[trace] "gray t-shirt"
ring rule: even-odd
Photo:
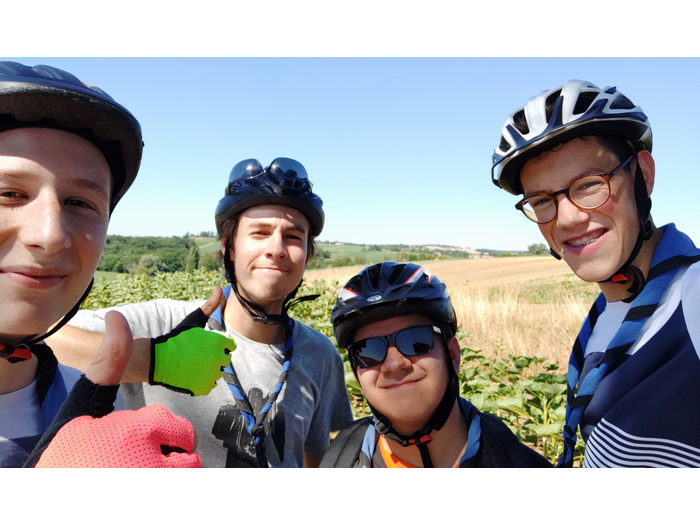
[[[328,447],[330,432],[341,429],[353,421],[345,386],[342,359],[329,339],[315,330],[295,320],[293,332],[294,351],[290,369],[284,387],[267,417],[266,423],[269,427],[265,440],[266,452],[269,465],[275,467],[302,467],[304,453],[321,453]],[[131,410],[159,402],[173,413],[184,417],[192,423],[197,436],[199,453],[204,467],[225,467],[228,450],[222,441],[211,434],[220,412],[237,412],[237,419],[231,426],[228,440],[239,441],[241,447],[250,449],[251,445],[239,412],[233,409],[235,401],[226,381],[222,377],[209,395],[195,397],[175,392],[163,387],[139,383],[123,385],[121,389]],[[135,337],[155,337],[169,333],[184,317],[203,304],[203,300],[185,302],[166,299],[94,311],[82,310],[69,322],[72,326],[104,333],[104,314],[110,310],[118,310],[127,318]],[[238,345],[232,355],[232,366],[257,413],[261,399],[265,399],[278,383],[284,356],[284,344],[272,345],[255,342],[226,327]]]

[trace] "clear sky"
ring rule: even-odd
[[[70,71],[86,83],[101,87],[134,114],[141,124],[146,145],[138,179],[112,215],[110,234],[170,236],[215,229],[213,211],[224,190],[231,167],[242,159],[257,158],[266,166],[277,156],[292,157],[305,165],[316,192],[323,198],[327,221],[320,240],[364,243],[448,244],[462,247],[525,250],[529,244],[542,241],[538,229],[512,207],[518,199],[493,185],[490,178],[491,158],[506,116],[527,102],[529,98],[574,78],[591,81],[600,87],[615,85],[648,114],[653,130],[657,174],[652,213],[658,225],[672,222],[700,242],[695,134],[700,110],[698,58],[332,58],[49,58],[8,58],[32,65],[45,63]],[[285,54],[284,38],[278,38],[270,53]],[[260,31],[257,38],[263,38],[270,32]],[[443,54],[440,47],[431,54]]]

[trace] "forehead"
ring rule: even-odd
[[[410,315],[406,316],[399,316],[383,320],[370,323],[359,328],[354,335],[354,341],[371,337],[384,336],[395,332],[402,329],[414,326],[432,325],[433,323],[428,317],[420,315]]]
[[[290,207],[282,205],[265,204],[256,206],[249,208],[242,213],[239,220],[241,226],[252,223],[284,221],[282,222],[290,223],[292,227],[305,231],[309,230],[310,226],[309,222],[305,215],[300,211]]]
[[[614,153],[602,145],[593,136],[575,139],[558,146],[527,161],[520,172],[520,179],[525,194],[535,191],[551,188],[557,189],[564,186],[575,177],[582,175],[605,172],[614,168],[617,164],[617,158]]]
[[[87,140],[77,135],[65,131],[46,128],[19,128],[0,132],[0,167],[5,169],[20,168],[28,173],[36,173],[49,172],[59,180],[88,180],[108,189],[111,182],[111,175],[108,163],[100,150]]]

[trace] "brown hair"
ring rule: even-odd
[[[240,217],[246,210],[241,211],[222,223],[219,236],[219,240],[226,253],[233,248],[233,242],[236,235]],[[309,230],[307,233],[307,246],[306,263],[308,263],[314,257],[316,249],[316,243]],[[217,252],[216,256],[219,260],[224,258],[223,253]]]

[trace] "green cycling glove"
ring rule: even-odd
[[[199,308],[190,314],[170,333],[151,340],[151,364],[149,372],[149,383],[162,385],[172,390],[187,393],[194,396],[207,395],[216,385],[216,381],[223,376],[223,369],[230,365],[231,358],[230,354],[236,347],[234,339],[219,332],[203,330],[209,318]]]

